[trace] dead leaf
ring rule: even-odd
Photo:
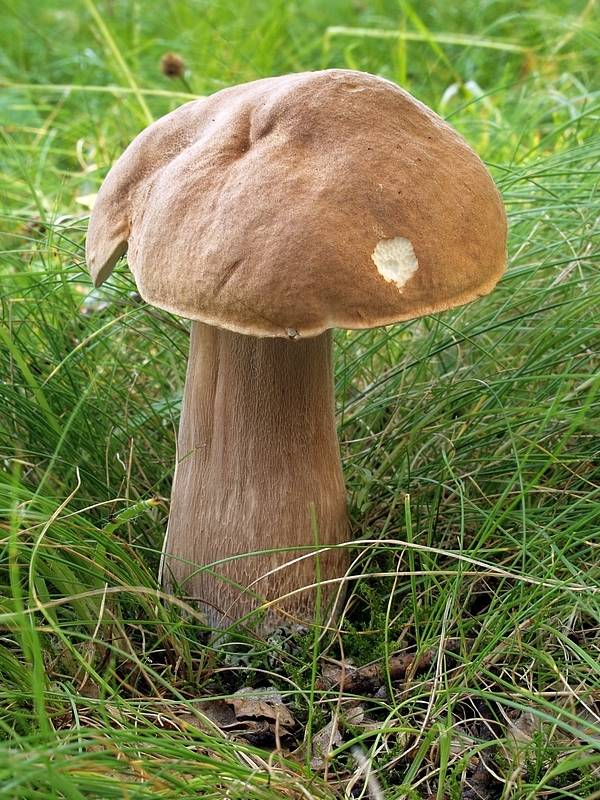
[[[518,717],[509,723],[507,730],[507,736],[514,741],[517,747],[522,747],[530,742],[533,734],[538,727],[539,729],[539,724],[536,718],[530,711],[520,713]]]
[[[214,725],[222,731],[226,732],[239,727],[233,708],[223,700],[215,699],[217,700],[210,699],[193,703],[200,715],[205,717]],[[178,716],[179,719],[202,730],[206,730],[209,727],[201,717],[191,713],[187,712]]]
[[[314,770],[323,771],[333,749],[342,743],[343,741],[336,719],[334,718],[312,737],[312,751],[311,766]]]
[[[379,663],[371,664],[358,668],[349,663],[333,662],[324,663],[321,670],[321,688],[334,689],[355,694],[373,695],[387,682],[386,669]],[[421,655],[409,654],[394,656],[390,658],[387,666],[391,680],[396,681],[404,679],[408,673],[416,673],[425,669],[431,664],[435,651],[431,650],[426,652]]]
[[[365,710],[363,704],[353,704],[344,710],[343,719],[345,724],[359,726],[365,721]]]
[[[293,729],[296,725],[295,719],[284,703],[281,695],[271,690],[258,690],[246,687],[236,692],[231,699],[226,699],[226,702],[232,704],[238,720],[264,719],[270,722],[276,722],[281,726],[288,729]]]

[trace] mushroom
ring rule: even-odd
[[[481,160],[459,135],[437,115],[392,82],[365,73],[335,69],[256,80],[186,104],[153,123],[134,140],[111,170],[98,193],[87,236],[87,261],[96,286],[104,281],[125,251],[140,294],[148,303],[192,320],[190,350],[181,417],[169,523],[163,551],[162,580],[169,591],[176,585],[205,609],[210,625],[221,628],[267,601],[261,628],[266,631],[286,617],[306,623],[314,615],[316,556],[305,556],[318,539],[323,604],[331,603],[347,565],[344,546],[349,536],[345,491],[335,427],[331,330],[369,328],[440,312],[489,293],[503,273],[506,259],[506,219],[500,196]]]

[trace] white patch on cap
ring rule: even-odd
[[[371,256],[379,272],[386,281],[394,283],[400,290],[418,269],[418,261],[411,243],[407,238],[399,237],[379,240]]]

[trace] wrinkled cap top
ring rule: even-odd
[[[112,168],[99,191],[90,222],[86,249],[88,265],[97,286],[105,280],[125,251],[140,293],[149,303],[187,317],[242,333],[260,336],[314,336],[332,327],[367,328],[424,315],[465,303],[490,291],[504,271],[506,256],[506,219],[499,193],[481,160],[460,136],[436,114],[393,83],[365,73],[343,70],[326,70],[265,79],[233,87],[183,105],[140,133]]]

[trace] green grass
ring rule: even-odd
[[[4,0],[0,36],[0,295],[0,459],[0,796],[13,799],[172,798],[408,798],[600,798],[600,572],[599,343],[600,100],[598,8],[592,1],[432,3],[253,0],[194,2]],[[96,191],[112,162],[140,129],[187,98],[256,77],[332,66],[365,69],[398,81],[452,122],[484,157],[503,192],[510,220],[510,270],[494,294],[467,308],[376,331],[335,335],[338,420],[355,542],[350,597],[337,631],[310,631],[289,653],[240,630],[225,652],[207,646],[201,618],[181,601],[161,594],[155,578],[167,514],[187,345],[187,323],[141,303],[124,265],[103,290],[92,290],[83,261],[88,196]],[[276,686],[298,721],[295,737],[272,749],[245,744],[206,719],[207,700],[228,697],[242,686]],[[396,654],[416,655],[403,681],[383,673],[380,692],[359,697],[337,691],[323,676],[328,659],[385,665]],[[326,765],[311,765],[311,740],[334,717],[342,733]],[[182,54],[189,68],[184,81],[161,76],[159,59],[168,50]],[[379,790],[360,768],[361,752],[370,762]]]

